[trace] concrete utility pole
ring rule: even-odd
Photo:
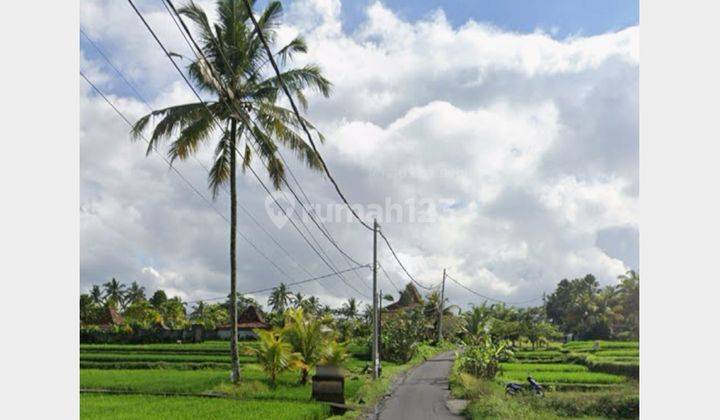
[[[379,226],[375,218],[373,228],[374,233],[373,238],[373,345],[372,349],[373,369],[373,379],[377,379],[379,376],[379,321],[378,317],[379,311],[378,307],[377,270],[377,238]]]
[[[437,339],[438,343],[442,341],[443,338],[442,333],[442,325],[444,306],[444,292],[446,276],[446,271],[447,270],[443,269],[443,275],[441,291],[441,296],[439,304],[439,309],[438,330]]]
[[[378,321],[378,361],[379,359],[378,366],[378,377],[381,377],[382,373],[382,366],[381,362],[382,356],[382,316],[383,294],[382,289],[379,290],[378,297],[378,309],[377,313]]]

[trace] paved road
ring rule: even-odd
[[[447,352],[427,361],[410,372],[397,387],[392,394],[379,408],[379,419],[384,420],[460,419],[463,417],[453,415],[447,408],[445,403],[449,395],[448,384],[448,377],[453,362],[454,352]]]

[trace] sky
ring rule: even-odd
[[[295,65],[318,63],[334,86],[329,99],[309,91],[307,116],[327,138],[319,148],[345,194],[366,218],[376,216],[407,269],[424,285],[438,285],[444,268],[455,279],[489,297],[509,302],[525,301],[552,292],[559,280],[593,273],[603,285],[616,284],[618,275],[638,267],[638,104],[639,32],[636,1],[547,1],[540,7],[533,1],[482,2],[297,0],[287,3],[277,36],[278,46],[301,34],[308,41],[309,53],[296,57]],[[146,157],[142,142],[131,142],[125,123],[81,79],[80,92],[81,223],[80,288],[84,291],[113,277],[127,284],[135,280],[152,293],[157,287],[190,301],[227,295],[229,288],[228,223],[229,199],[221,193],[211,207],[154,153]],[[135,87],[143,99],[121,79],[84,37],[80,36],[81,70],[133,121],[155,108],[193,101],[193,96],[126,2],[82,0],[80,13],[82,29]],[[324,275],[331,271],[276,209],[255,179],[247,174],[239,174],[239,212],[238,289],[250,291]],[[328,179],[303,167],[284,151],[297,178],[337,243],[356,260],[368,264],[372,258],[372,233],[348,220]],[[294,289],[317,297],[335,307],[351,296],[367,302],[371,287],[371,271],[363,269],[343,276],[360,294],[333,276]],[[159,1],[139,1],[138,5],[169,50],[188,56],[190,51]],[[199,191],[209,197],[205,169],[213,157],[210,145],[199,152],[198,160],[175,162],[175,167]],[[380,275],[380,288],[394,295],[409,280],[382,243],[377,254],[391,281]],[[306,219],[306,224],[338,271],[350,265]],[[452,303],[464,305],[483,302],[449,280],[444,290]],[[300,208],[281,196],[278,201],[294,216],[302,213]],[[264,304],[268,294],[254,294]],[[213,2],[198,2],[212,11]]]

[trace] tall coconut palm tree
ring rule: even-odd
[[[283,313],[289,306],[293,300],[294,296],[293,294],[283,282],[272,290],[268,299],[268,304],[272,309],[273,312],[279,313]]]
[[[140,286],[137,282],[133,281],[130,286],[126,293],[126,298],[128,305],[138,302],[144,301],[146,300],[145,291],[145,287]]]
[[[349,319],[356,319],[359,315],[359,311],[356,299],[352,297],[347,300],[347,302],[343,304],[340,311],[342,315]]]
[[[97,285],[93,285],[90,292],[90,296],[92,300],[92,303],[96,305],[102,305],[103,301],[104,301],[102,289]]]
[[[104,289],[104,298],[106,302],[110,301],[119,304],[124,308],[125,304],[125,293],[126,285],[119,282],[113,277],[111,280],[103,285]]]
[[[293,304],[293,305],[295,309],[302,307],[305,301],[305,297],[303,296],[301,292],[295,292],[292,298]]]
[[[133,133],[137,139],[153,119],[159,119],[152,132],[148,147],[148,154],[164,140],[173,138],[168,151],[170,159],[185,159],[194,154],[205,144],[214,139],[214,162],[209,171],[208,181],[215,198],[221,186],[230,185],[230,286],[231,306],[236,310],[230,310],[232,329],[231,336],[232,382],[238,382],[240,376],[237,341],[236,254],[237,199],[236,182],[237,158],[239,153],[243,170],[251,164],[253,150],[259,154],[275,189],[280,189],[286,169],[278,155],[278,143],[289,148],[309,167],[319,171],[323,165],[313,150],[298,133],[301,124],[292,111],[276,104],[281,96],[279,79],[269,71],[269,63],[261,41],[255,31],[242,0],[220,0],[217,4],[217,22],[211,22],[203,9],[192,2],[178,11],[195,24],[202,56],[188,65],[188,73],[197,87],[213,100],[183,104],[157,110],[141,118],[134,126]],[[298,37],[275,51],[278,61],[283,68],[280,76],[290,92],[304,108],[308,104],[303,90],[312,88],[325,96],[329,95],[331,85],[315,64],[296,68],[287,68],[293,56],[308,51],[304,38]],[[262,33],[272,48],[276,48],[275,33],[282,10],[280,2],[271,0],[257,19]],[[309,127],[313,127],[308,121],[303,122]]]

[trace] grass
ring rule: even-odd
[[[112,362],[80,361],[80,369],[102,369],[107,370],[118,369],[133,370],[146,369],[144,370],[153,369],[198,370],[208,369],[223,370],[228,370],[230,367],[230,363],[218,362],[204,362],[182,363],[170,363],[161,361],[155,362]]]
[[[539,364],[517,363],[502,363],[501,366],[503,371],[541,372],[549,371],[558,372],[583,372],[588,370],[587,368],[581,365],[571,364]]]
[[[618,350],[601,350],[590,353],[594,356],[601,357],[632,357],[639,358],[639,350],[627,349],[620,349]]]
[[[229,371],[205,370],[192,371],[172,370],[106,370],[80,369],[80,388],[107,389],[142,392],[200,392],[207,391],[224,381],[229,381]]]
[[[80,353],[80,361],[111,362],[154,362],[181,363],[204,362],[221,362],[230,363],[230,355],[208,355],[186,354],[153,354],[133,352],[135,353]],[[249,363],[254,361],[255,357],[241,355],[239,358],[241,363]]]
[[[500,377],[503,381],[524,382],[529,374],[538,382],[542,384],[555,383],[603,384],[617,384],[625,382],[628,379],[623,376],[612,374],[599,372],[577,371],[550,371],[528,370],[517,370],[503,372]]]
[[[152,413],[160,412],[165,419],[189,407],[187,401],[201,401],[191,417],[203,418],[228,416],[223,410],[235,406],[242,414],[242,418],[253,418],[253,410],[264,413],[256,418],[325,418],[329,415],[324,405],[314,403],[309,410],[305,404],[311,403],[311,384],[299,385],[299,373],[294,371],[281,374],[276,388],[270,387],[266,375],[250,357],[242,358],[242,382],[237,386],[230,384],[228,342],[208,342],[200,344],[81,345],[81,358],[80,384],[83,389],[106,389],[129,394],[81,394],[83,415],[102,418],[155,418]],[[385,393],[397,374],[449,347],[437,348],[421,344],[416,358],[405,364],[383,362],[383,378],[372,382],[368,373],[361,373],[368,363],[359,344],[346,364],[345,389],[346,402],[360,410],[372,405]],[[151,396],[150,393],[183,393],[224,395],[228,399],[185,396]],[[116,409],[120,401],[145,401],[149,403],[133,408]],[[347,412],[344,418],[356,418],[360,411]],[[288,405],[288,411],[273,411],[284,405]],[[264,404],[237,406],[239,402]],[[293,411],[298,403],[305,411]],[[220,404],[217,409],[211,407],[212,403]],[[144,395],[133,395],[129,393],[147,393]]]
[[[612,349],[639,349],[639,342],[635,341],[605,341],[601,340],[596,342],[598,343],[599,350]],[[596,341],[572,341],[563,345],[561,348],[577,352],[590,351],[595,347]]]
[[[519,359],[524,358],[533,358],[537,359],[562,357],[564,355],[560,351],[554,350],[540,350],[536,351],[516,351],[512,356]]]
[[[221,354],[229,354],[230,350],[230,341],[207,341],[200,343],[182,343],[178,344],[174,343],[138,344],[80,344],[80,352],[101,352],[106,353],[111,352],[128,353],[132,352],[153,353],[171,353],[175,354],[182,353],[198,353]],[[257,344],[252,341],[240,341],[240,347],[247,346],[254,346]]]
[[[639,399],[637,383],[622,376],[591,372],[585,366],[573,364],[524,363],[502,363],[503,375],[495,380],[482,380],[465,373],[458,372],[458,362],[454,365],[450,380],[452,397],[471,400],[465,412],[466,417],[472,419],[530,419],[551,420],[573,418],[591,419],[624,418],[637,418],[639,414]],[[539,398],[529,393],[512,396],[505,395],[504,383],[509,380],[525,384],[528,372],[541,383],[546,386],[545,398]]]
[[[329,407],[319,403],[308,403],[272,401],[239,400],[193,397],[168,397],[141,395],[103,395],[83,394],[80,398],[80,418],[107,419],[165,419],[169,418],[178,419],[207,419],[240,417],[244,419],[255,420],[282,419],[323,419],[329,416]]]

